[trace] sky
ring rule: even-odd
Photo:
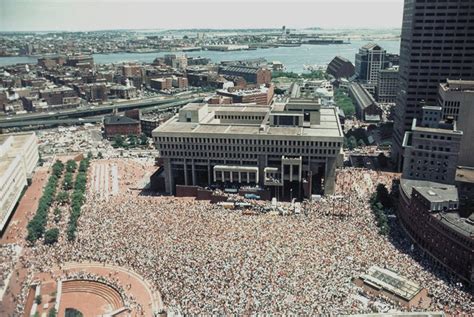
[[[120,29],[177,29],[200,28],[278,28],[285,24],[288,28],[320,27],[325,28],[393,28],[401,27],[403,6],[403,0],[239,0],[81,0],[0,0],[0,31],[47,31],[62,30],[66,31]]]

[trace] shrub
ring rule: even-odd
[[[57,315],[56,309],[54,307],[50,309],[48,313],[48,317],[56,317]]]
[[[75,172],[75,171],[77,167],[77,163],[73,160],[68,160],[66,163],[66,171],[71,173]]]
[[[67,192],[63,191],[62,191],[58,193],[56,197],[56,201],[60,204],[63,205],[69,202],[69,194]]]
[[[63,189],[65,190],[69,190],[73,188],[73,183],[74,183],[73,179],[73,175],[72,172],[67,172],[64,178],[63,183]]]

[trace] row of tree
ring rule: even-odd
[[[393,206],[392,200],[388,191],[384,184],[378,184],[375,192],[372,196],[370,200],[371,208],[375,216],[378,228],[379,228],[379,233],[383,235],[389,235],[390,229],[388,222],[387,214],[387,210],[392,208]]]
[[[44,235],[47,222],[48,212],[50,207],[54,201],[54,199],[57,187],[58,181],[62,174],[64,169],[64,164],[60,161],[56,161],[52,167],[52,173],[48,180],[48,182],[39,201],[38,207],[35,215],[30,221],[27,226],[28,233],[27,236],[27,240],[32,243],[36,242],[40,238]]]
[[[80,215],[81,208],[85,200],[85,195],[87,179],[87,172],[89,165],[89,159],[82,159],[79,165],[79,169],[74,186],[74,190],[71,199],[71,211],[67,231],[67,237],[69,241],[73,241],[75,239],[78,219]]]

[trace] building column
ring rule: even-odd
[[[210,186],[212,181],[211,182],[211,177],[214,176],[214,183],[215,181],[215,171],[212,176],[211,171],[211,167],[209,159],[208,161],[207,167],[208,173],[208,186]]]
[[[334,194],[335,189],[336,167],[336,159],[334,158],[329,158],[329,156],[326,160],[325,169],[324,190],[324,194],[326,195],[330,195]]]
[[[290,182],[294,181],[293,180],[293,164],[290,164]]]
[[[225,172],[223,171],[221,171],[222,182],[225,182]]]
[[[239,170],[238,175],[238,180],[240,184],[241,182],[241,173]]]
[[[233,173],[231,170],[229,176],[230,174],[230,181],[232,184],[233,180]]]
[[[165,160],[164,158],[165,177],[165,189],[166,193],[171,194],[173,194],[174,187],[173,180],[173,176],[170,159],[168,158],[166,158]]]
[[[216,182],[217,182],[217,178],[216,171],[217,170],[213,169],[213,181]]]
[[[192,183],[195,187],[196,183],[196,178],[195,163],[193,158],[191,167],[192,171]]]
[[[185,185],[189,185],[188,181],[187,166],[186,160],[185,158],[183,165],[184,175]]]
[[[247,172],[247,183],[250,183],[250,174],[251,173]]]

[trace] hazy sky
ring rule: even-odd
[[[0,31],[84,30],[119,29],[215,28],[262,28],[286,26],[290,28],[318,27],[333,28],[356,27],[366,28],[387,27],[401,27],[403,0],[258,0],[90,0],[0,0]]]

